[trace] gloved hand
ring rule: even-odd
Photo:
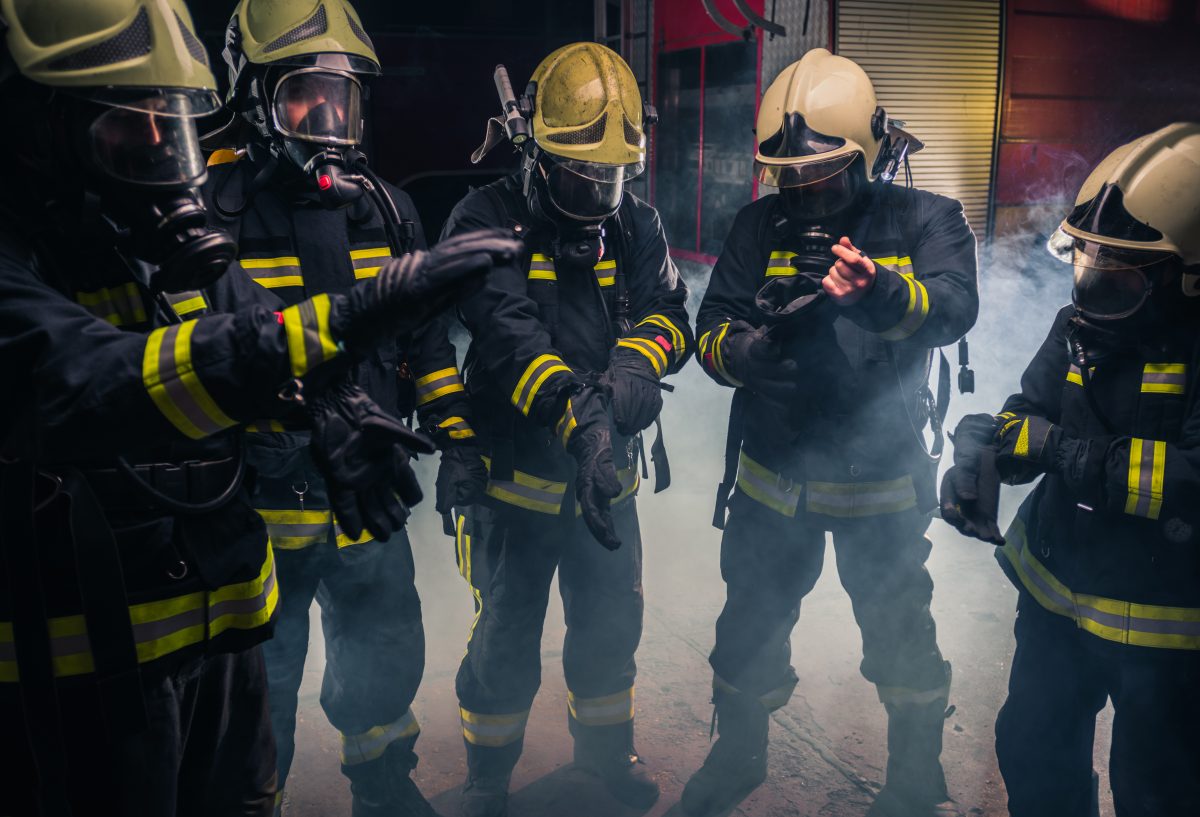
[[[366,528],[376,539],[385,540],[404,525],[409,508],[421,500],[422,493],[409,461],[409,453],[432,453],[435,447],[426,437],[411,430],[381,409],[362,389],[344,379],[305,405],[313,427],[310,444],[314,461],[325,478],[331,506],[344,533],[356,540]]]
[[[485,494],[489,477],[488,470],[482,458],[482,452],[476,443],[468,441],[456,443],[442,450],[439,468],[436,480],[436,509],[441,515],[450,512],[452,508],[468,506],[479,502]]]
[[[1059,449],[1064,440],[1063,429],[1044,418],[1035,416],[1019,416],[1008,413],[998,416],[1002,423],[996,434],[997,450],[997,465],[1002,475],[1007,476],[1032,470],[1038,473],[1057,473],[1060,466]]]
[[[798,364],[793,360],[782,357],[782,346],[767,334],[766,327],[752,328],[748,323],[738,321],[731,324],[730,329],[722,343],[721,353],[731,374],[748,388],[768,400],[786,406],[791,406],[801,400],[803,392],[800,383],[800,372]]]
[[[621,493],[621,486],[613,461],[611,431],[602,393],[594,387],[586,386],[568,398],[566,410],[556,429],[560,439],[566,439],[566,449],[577,463],[576,496],[584,520],[591,533],[601,545],[610,550],[617,550],[622,544],[615,531],[610,510],[610,501]]]
[[[963,417],[951,438],[954,443],[954,464],[943,477],[940,499],[942,518],[963,534],[1002,546],[1004,541],[998,526],[998,508],[1000,488],[1000,479],[995,460],[996,454],[994,440],[998,424],[991,414],[974,414]]]
[[[482,285],[482,279],[493,265],[510,261],[516,257],[522,246],[509,230],[491,229],[466,233],[441,242],[428,251],[419,251],[386,261],[375,277],[357,284],[342,298],[335,299],[330,314],[330,329],[335,339],[358,351],[374,346],[382,340],[412,331],[459,299],[470,294]]]
[[[663,401],[658,377],[641,353],[619,350],[614,353],[608,368],[601,378],[601,384],[611,397],[614,418],[618,432],[626,436],[632,436],[651,425],[662,409]]]

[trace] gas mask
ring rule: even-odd
[[[534,215],[570,230],[574,227],[601,223],[615,214],[619,208],[623,198],[625,183],[640,174],[644,167],[644,163],[629,165],[609,165],[557,157],[530,143],[527,147],[522,169],[527,200]]]
[[[828,160],[812,162],[782,168],[777,181],[784,210],[790,221],[802,224],[814,224],[841,215],[853,206],[867,185],[862,166],[862,155],[852,154],[835,157]]]
[[[207,176],[194,119],[216,109],[217,101],[212,93],[188,90],[128,90],[91,93],[86,100],[73,100],[75,121],[89,124],[71,129],[78,137],[77,150],[89,178],[99,194],[102,211],[118,230],[122,250],[152,266],[148,287],[157,292],[177,292],[204,288],[220,278],[236,255],[236,245],[228,233],[210,228],[199,190]]]

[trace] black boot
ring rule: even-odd
[[[575,739],[574,758],[577,766],[597,776],[615,799],[632,808],[647,809],[656,802],[660,794],[658,784],[651,778],[633,746],[633,721],[601,726],[586,726],[570,717],[570,730]]]
[[[681,800],[683,809],[690,817],[715,817],[729,811],[765,781],[767,770],[767,751],[769,712],[759,699],[742,692],[718,691],[714,697],[716,725],[719,736],[703,765],[688,781],[683,791]]]
[[[502,747],[486,747],[466,741],[468,775],[462,791],[461,810],[463,817],[506,817],[509,786],[512,772],[523,748],[523,739]]]
[[[948,795],[943,768],[940,759],[944,726],[949,696],[950,666],[945,663],[946,683],[933,700],[916,702],[884,701],[888,717],[888,758],[886,783],[868,813],[868,817],[959,817],[962,812]]]
[[[343,773],[351,780],[352,804],[352,817],[438,817],[437,813],[423,796],[410,776],[417,763],[417,757],[412,750],[410,741],[395,742],[378,758],[362,763],[343,766]]]

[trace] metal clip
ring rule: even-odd
[[[303,406],[305,403],[303,392],[304,387],[302,381],[297,378],[285,383],[281,388],[277,394],[278,399],[285,402],[293,402],[299,405]]]

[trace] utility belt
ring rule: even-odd
[[[175,503],[205,508],[226,493],[234,483],[240,486],[244,465],[240,454],[221,459],[209,461],[187,461],[180,463],[135,464],[117,468],[85,469],[82,472],[99,502],[106,511],[122,513],[155,512],[165,515],[173,512],[162,503],[162,496]],[[61,484],[61,478],[52,472],[42,473]]]

